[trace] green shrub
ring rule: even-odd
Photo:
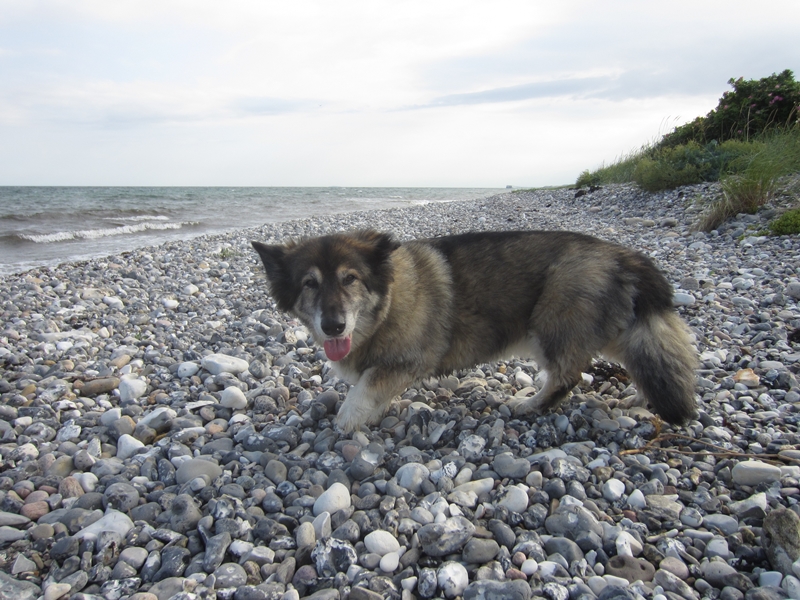
[[[702,181],[702,177],[697,166],[689,164],[680,166],[664,161],[660,161],[644,158],[638,164],[634,172],[634,181],[643,189],[650,192],[671,189],[683,185],[698,183]]]
[[[582,172],[579,176],[576,181],[576,186],[580,188],[581,187],[587,187],[599,185],[603,183],[599,174],[597,171],[591,172],[587,169]]]
[[[642,158],[637,164],[633,174],[634,181],[646,191],[657,191],[700,182],[707,180],[713,166],[713,154],[707,149],[694,142],[673,148],[667,148],[654,152],[652,157]]]
[[[800,208],[789,210],[773,221],[769,225],[771,232],[775,235],[792,235],[800,233]]]
[[[727,83],[733,87],[733,91],[726,91],[721,97],[717,107],[711,111],[704,117],[699,117],[689,123],[677,127],[659,142],[659,147],[673,147],[694,141],[705,144],[712,140],[722,142],[731,139],[749,139],[771,129],[790,127],[798,123],[800,102],[800,82],[795,81],[793,71],[787,70],[758,80],[730,79]]]
[[[742,146],[738,157],[731,160],[731,166],[721,180],[722,198],[712,203],[707,209],[697,224],[697,228],[706,231],[714,229],[726,220],[740,213],[752,213],[768,202],[776,192],[781,178],[800,171],[800,125],[789,129],[775,131],[761,136],[761,141],[748,143],[752,146],[752,152],[748,154],[746,146]]]
[[[716,146],[714,162],[711,175],[710,180],[717,180],[726,174],[744,172],[747,168],[754,156],[765,149],[766,143],[758,141],[728,140]]]

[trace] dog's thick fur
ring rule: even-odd
[[[688,328],[672,309],[672,287],[650,259],[635,251],[582,234],[540,231],[478,232],[398,244],[387,234],[362,230],[352,234],[336,234],[280,245],[253,244],[264,264],[271,292],[281,310],[295,314],[313,333],[343,377],[353,384],[338,414],[337,425],[347,432],[379,419],[392,400],[414,382],[513,355],[533,358],[547,373],[546,383],[534,397],[512,400],[514,415],[523,416],[556,407],[579,381],[594,355],[602,354],[625,365],[640,390],[663,419],[674,424],[685,424],[695,413],[695,352],[690,343]]]

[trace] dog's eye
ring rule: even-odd
[[[308,288],[310,289],[314,289],[318,288],[318,283],[315,278],[314,280],[313,278],[309,278],[303,282],[303,286]]]
[[[350,285],[354,283],[357,279],[356,275],[352,274],[347,274],[343,279],[343,285]]]

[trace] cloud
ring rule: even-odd
[[[156,3],[96,0],[7,0],[0,16],[0,155],[6,183],[130,183],[258,185],[518,185],[564,183],[584,169],[650,140],[670,114],[689,119],[712,109],[730,77],[758,78],[789,67],[800,75],[800,51],[793,28],[800,15],[800,2],[775,0],[768,13],[736,0],[676,0],[668,7],[636,1],[534,3],[527,0],[440,0],[365,0],[219,3],[215,0],[166,0]]]
[[[543,98],[574,97],[582,98],[589,97],[596,97],[603,90],[608,88],[613,78],[596,76],[542,81],[518,85],[458,94],[452,94],[435,98],[426,106],[430,107],[512,102]]]
[[[285,98],[262,96],[244,96],[232,100],[230,106],[235,115],[242,116],[271,116],[303,111],[321,107],[323,103],[311,100],[300,100]]]

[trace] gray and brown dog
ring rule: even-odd
[[[368,230],[349,234],[334,234],[276,246],[252,242],[264,265],[271,293],[281,310],[294,314],[307,326],[342,376],[353,384],[337,416],[337,425],[346,432],[380,419],[393,398],[417,381],[513,355],[533,358],[547,373],[546,385],[533,397],[511,400],[515,416],[525,416],[556,407],[581,379],[581,373],[599,353],[625,365],[641,392],[666,422],[685,424],[697,411],[694,397],[696,353],[690,342],[688,328],[672,308],[672,287],[649,258],[630,249],[578,233],[538,231],[483,232],[398,243],[389,235]]]

